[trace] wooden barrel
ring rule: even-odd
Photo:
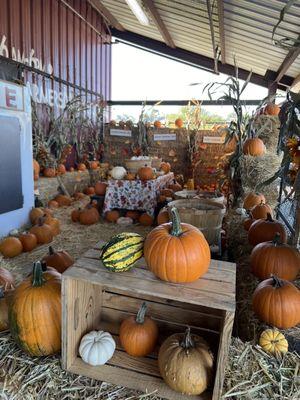
[[[207,199],[217,203],[223,204],[224,202],[224,196],[221,194],[217,194],[213,192],[204,191],[190,190],[181,190],[183,191],[179,191],[174,194],[175,199],[181,200],[182,199],[195,199],[193,198],[202,199]]]
[[[219,244],[222,225],[222,223],[226,210],[225,205],[206,199],[188,199],[184,200],[176,200],[168,203],[168,208],[176,207],[177,208],[182,222],[191,224],[200,229],[210,245]]]

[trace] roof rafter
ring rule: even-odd
[[[109,24],[120,31],[125,31],[125,29],[123,26],[114,16],[102,3],[100,0],[88,0],[88,1],[94,9],[100,13],[107,21]]]
[[[173,48],[177,47],[176,46],[168,30],[159,13],[153,1],[151,0],[143,0],[143,3],[146,8],[150,14],[157,28],[161,34],[165,42],[169,47]]]
[[[281,79],[285,74],[297,58],[300,54],[300,46],[290,50],[280,66],[277,72],[277,76],[276,77],[275,82],[280,82]],[[300,36],[299,34],[297,41],[300,40]]]
[[[219,33],[220,40],[221,56],[221,60],[222,64],[226,64],[226,54],[225,37],[225,33],[224,14],[224,5],[223,0],[217,0],[218,17]]]
[[[212,44],[213,49],[214,67],[214,71],[215,73],[219,73],[218,70],[218,63],[217,48],[215,38],[214,28],[212,12],[212,8],[210,0],[206,0],[208,16],[209,18],[210,31]]]

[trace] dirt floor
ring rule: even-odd
[[[257,320],[251,309],[251,296],[258,281],[250,274],[248,260],[251,249],[247,244],[247,238],[241,227],[240,216],[229,214],[228,219],[229,244],[228,255],[237,261],[237,309],[234,330],[234,336],[239,337],[232,340],[224,387],[224,399],[262,399],[295,400],[300,399],[300,355],[295,353],[290,353],[282,360],[278,360],[266,354],[256,345],[258,336],[265,326]],[[0,338],[0,399],[29,400],[58,400],[85,399],[128,400],[138,399],[157,400],[155,393],[149,394],[142,394],[123,388],[66,373],[60,368],[60,357],[56,356],[40,358],[32,358],[24,354],[14,343],[8,333],[1,333]],[[133,231],[145,236],[151,229],[139,225],[123,226],[102,221],[92,226],[84,226],[72,222],[70,216],[73,207],[83,206],[88,202],[87,198],[70,207],[57,209],[54,213],[61,223],[61,232],[51,244],[56,249],[63,249],[67,251],[76,259],[100,240],[107,240],[114,234],[128,230]],[[33,262],[43,257],[47,252],[47,245],[39,247],[30,253],[25,253],[11,260],[0,260],[0,264],[12,270],[18,282],[31,271]],[[300,326],[288,331],[291,351],[300,339]]]

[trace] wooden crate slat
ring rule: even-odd
[[[116,350],[113,356],[107,364],[110,365],[142,373],[146,375],[155,376],[161,378],[159,370],[158,365],[157,359],[145,357],[133,357],[129,355],[125,352],[120,350]]]

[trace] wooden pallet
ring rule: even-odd
[[[63,339],[62,350],[63,368],[71,372],[149,393],[155,392],[159,396],[172,400],[195,399],[219,399],[222,389],[228,349],[230,341],[235,309],[235,264],[212,260],[208,272],[198,281],[188,284],[171,284],[158,279],[147,269],[144,259],[140,260],[132,270],[120,273],[113,273],[104,268],[99,261],[101,247],[104,243],[99,243],[63,274],[62,290],[63,302]],[[118,334],[121,321],[128,316],[136,313],[143,300],[147,301],[149,314],[155,319],[159,327],[160,343],[171,334],[185,331],[187,325],[191,327],[192,333],[198,334],[206,339],[215,356],[215,378],[210,388],[200,396],[186,396],[175,392],[165,384],[159,373],[157,359],[157,350],[149,356],[138,358],[129,356],[121,347]],[[111,360],[104,366],[94,367],[84,363],[78,355],[79,344],[83,335],[93,329],[109,331],[117,342],[117,348]]]

